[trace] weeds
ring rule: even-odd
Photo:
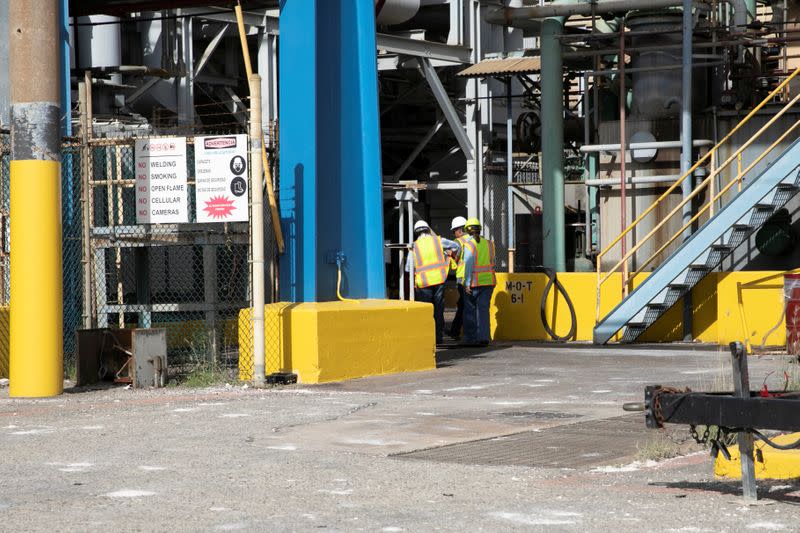
[[[180,365],[182,370],[169,384],[174,385],[181,385],[191,388],[202,388],[234,382],[227,368],[219,363],[215,356],[212,344],[207,333],[201,330],[196,330],[191,338],[187,338],[188,356],[184,364]]]
[[[682,448],[681,444],[673,440],[667,435],[665,431],[659,431],[654,433],[650,439],[641,445],[637,444],[637,460],[644,461],[650,460],[657,461],[676,457],[682,454]]]

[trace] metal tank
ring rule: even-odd
[[[680,68],[682,61],[680,44],[682,40],[681,29],[682,17],[681,12],[676,10],[650,14],[638,12],[629,15],[626,19],[626,26],[639,35],[631,36],[631,45],[634,50],[631,62],[631,69],[673,67],[677,68],[666,70],[635,71],[631,74],[633,99],[631,112],[634,117],[645,119],[654,119],[677,116],[680,112],[682,91],[681,72]],[[707,69],[694,69],[693,93],[692,97],[694,110],[700,110],[706,106]],[[647,47],[642,51],[634,51],[641,47]]]
[[[376,18],[377,25],[395,25],[403,23],[414,17],[420,9],[420,0],[375,0]]]

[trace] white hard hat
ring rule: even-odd
[[[418,220],[414,225],[414,231],[416,232],[425,229],[430,229],[430,227],[426,221],[422,220]]]
[[[451,230],[465,226],[467,221],[465,217],[462,216],[458,216],[452,219],[451,227]]]

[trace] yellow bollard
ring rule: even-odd
[[[61,209],[60,163],[53,161],[24,160],[11,162],[10,205],[10,227],[12,248],[10,260],[11,291],[10,334],[10,357],[9,394],[13,397],[47,397],[63,393],[63,343]]]

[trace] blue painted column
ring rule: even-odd
[[[337,256],[344,257],[342,292],[348,298],[384,298],[383,228],[374,7],[372,0],[284,0],[281,5],[280,26],[280,199],[281,217],[286,243],[286,253],[281,257],[280,294],[283,301],[330,301],[336,299]]]

